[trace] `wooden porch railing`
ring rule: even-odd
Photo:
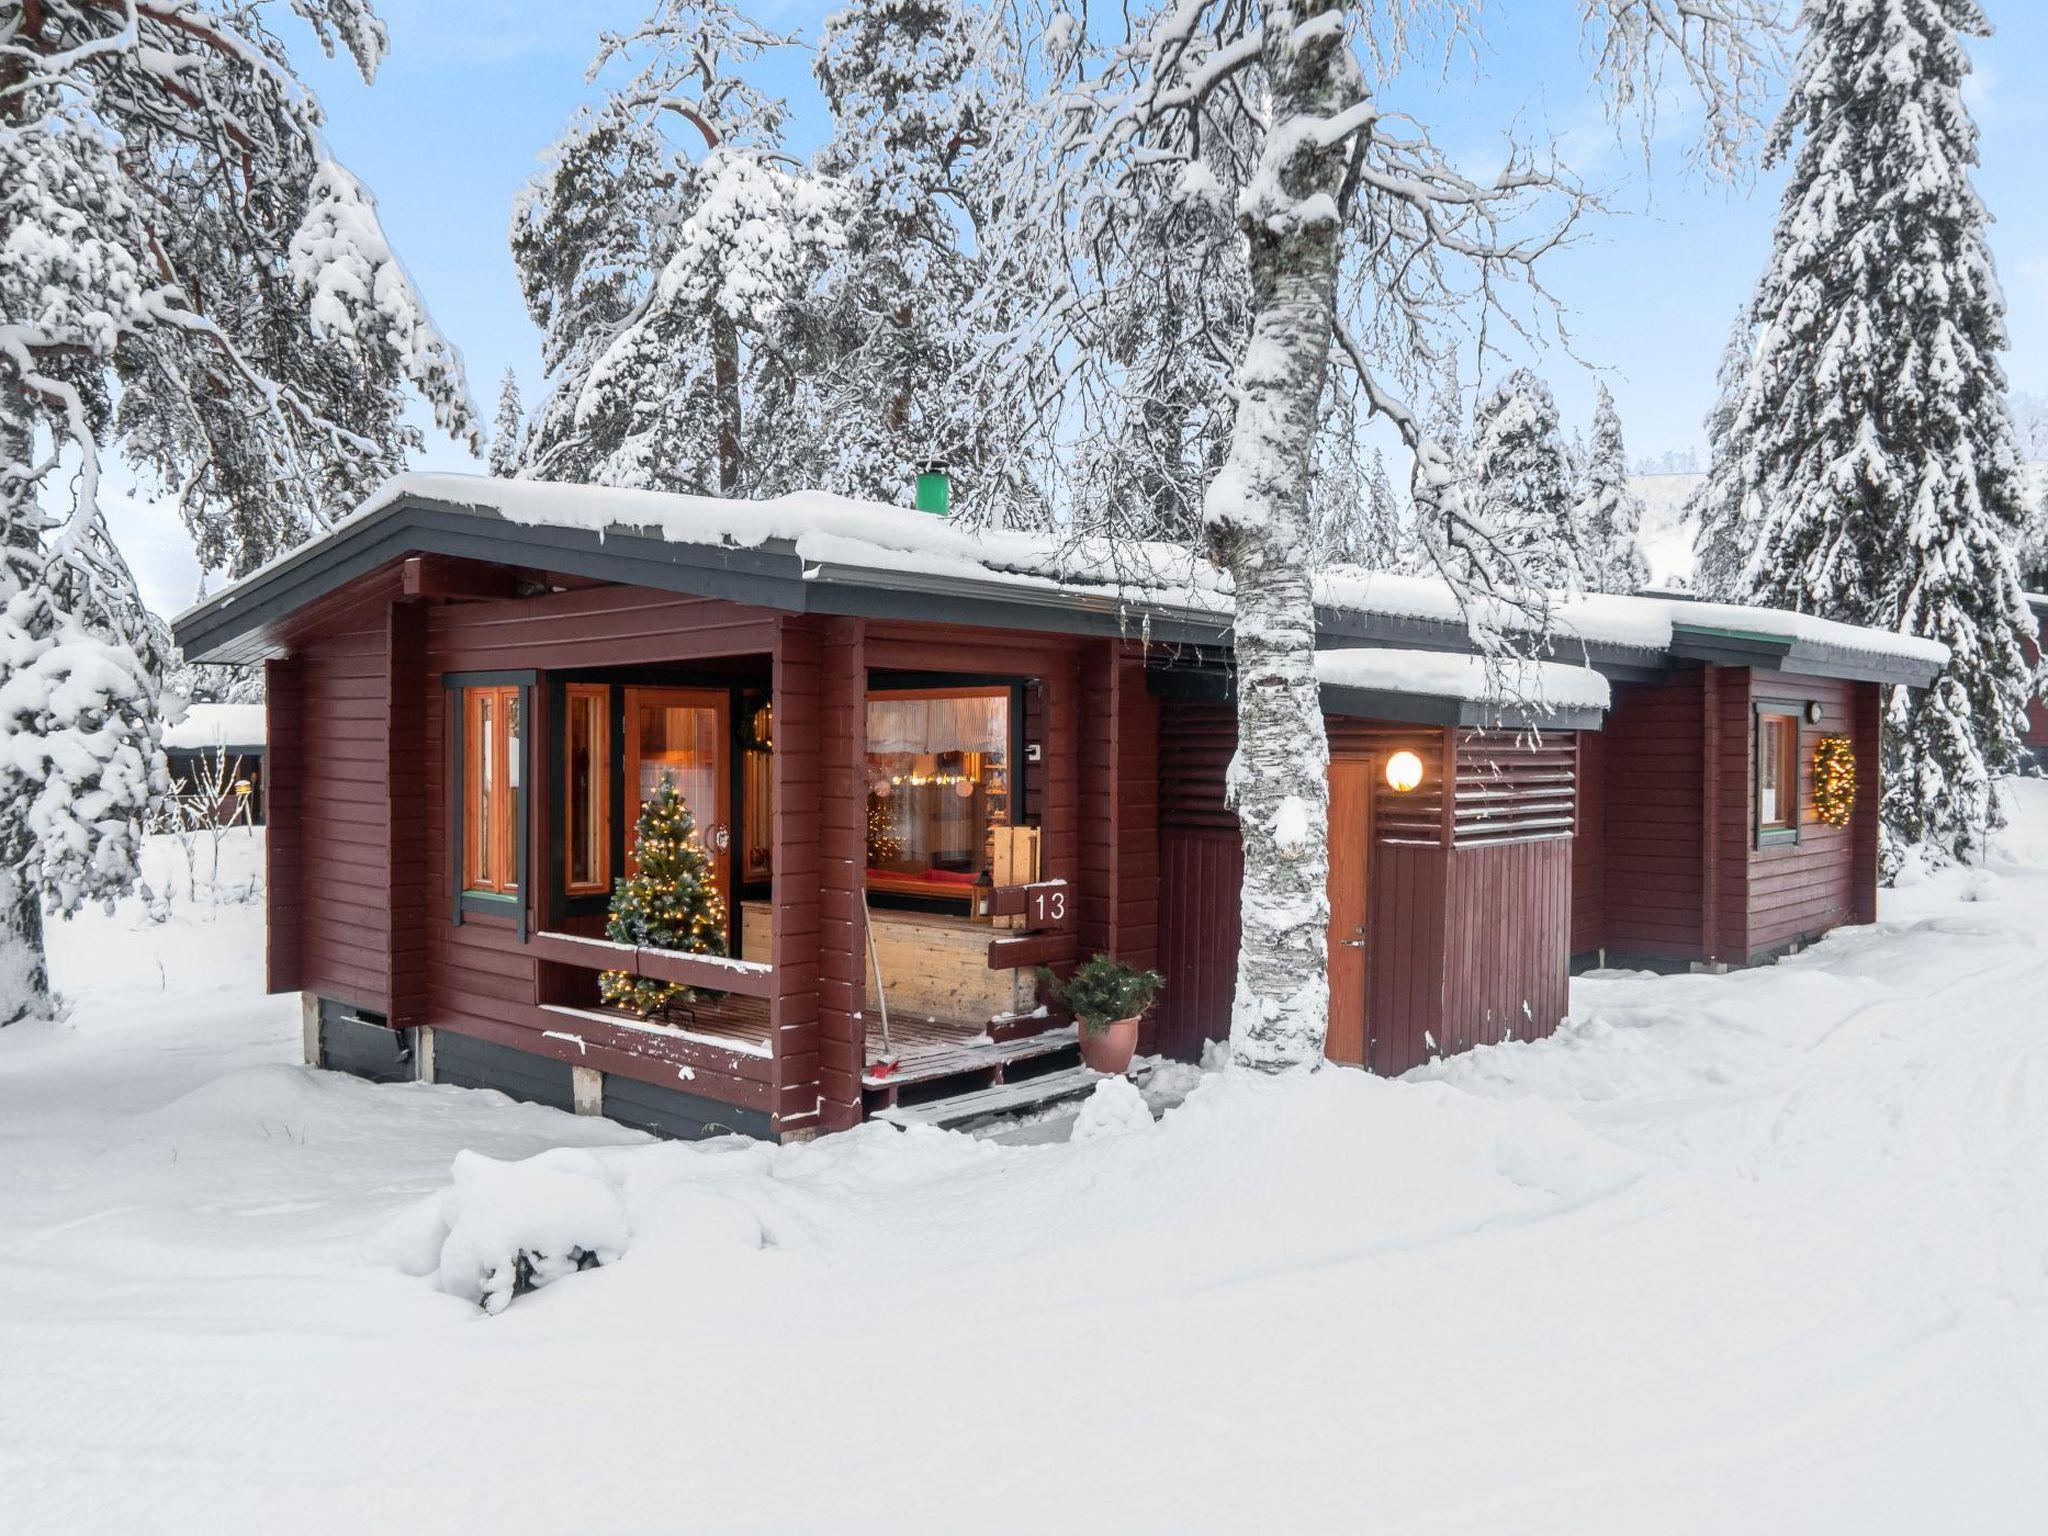
[[[622,944],[607,940],[545,931],[527,938],[526,951],[543,960],[590,969],[620,971],[639,978],[684,985],[751,998],[771,999],[776,991],[773,965]]]

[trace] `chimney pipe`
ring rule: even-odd
[[[948,516],[950,505],[950,481],[947,462],[940,460],[927,460],[919,465],[915,486],[915,509],[942,517]]]

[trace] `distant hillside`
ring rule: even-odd
[[[1686,503],[1705,477],[1700,472],[1631,476],[1627,484],[1645,505],[1641,540],[1651,568],[1651,586],[1656,588],[1689,587],[1694,561],[1695,521],[1686,514]]]

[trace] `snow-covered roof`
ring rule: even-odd
[[[1452,699],[1482,705],[1500,697],[1503,687],[1510,696],[1538,701],[1549,710],[1603,711],[1610,705],[1611,691],[1607,678],[1590,667],[1553,662],[1511,662],[1497,679],[1483,656],[1377,647],[1359,647],[1318,651],[1316,658],[1317,679],[1325,687],[1385,694]]]
[[[183,720],[165,729],[163,743],[166,749],[174,751],[207,751],[223,746],[231,751],[248,752],[263,750],[266,739],[266,712],[263,704],[233,704],[195,703],[188,706]]]
[[[180,642],[234,660],[224,643],[317,594],[312,576],[354,543],[432,550],[439,535],[454,553],[475,546],[474,518],[495,524],[499,541],[529,546],[500,559],[660,586],[664,563],[688,568],[672,584],[787,609],[948,616],[993,624],[1138,632],[1226,641],[1234,607],[1228,576],[1182,547],[1065,539],[1043,531],[979,529],[917,511],[813,491],[756,501],[452,474],[412,474],[393,478],[337,528],[236,583],[177,619]],[[1552,621],[1556,655],[1597,665],[1657,665],[1673,653],[1770,664],[1930,673],[1947,655],[1935,642],[1780,611],[1691,602],[1683,597],[1586,596],[1558,601]],[[1330,644],[1379,643],[1448,651],[1471,650],[1474,619],[1512,627],[1513,614],[1467,615],[1442,579],[1331,566],[1316,579],[1319,621]],[[385,525],[408,514],[420,525],[407,541]]]

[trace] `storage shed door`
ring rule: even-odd
[[[1371,837],[1372,759],[1341,757],[1330,761],[1329,869],[1330,924],[1328,932],[1330,999],[1325,1056],[1334,1063],[1363,1065],[1367,1046],[1366,1011],[1368,862]]]

